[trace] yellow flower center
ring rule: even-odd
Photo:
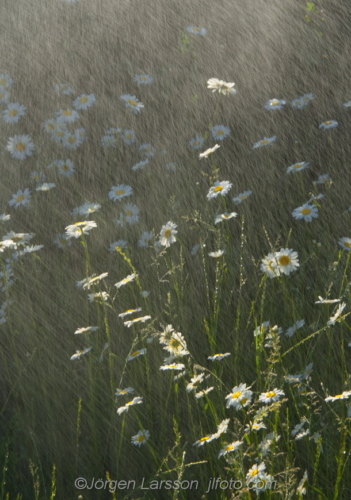
[[[214,193],[215,191],[216,193],[221,191],[223,190],[223,186],[219,185],[218,187],[217,185],[214,189]]]
[[[238,399],[242,394],[242,392],[240,391],[238,391],[232,394],[232,399]]]
[[[76,138],[75,136],[69,136],[67,140],[68,140],[69,143],[75,143],[77,139]]]
[[[235,448],[234,447],[233,445],[228,445],[225,449],[226,452],[231,451]]]
[[[279,258],[279,264],[283,266],[288,266],[291,262],[291,260],[289,256],[285,255],[284,255]]]
[[[25,151],[26,147],[26,145],[24,143],[20,142],[16,144],[16,149],[20,152],[21,152]]]
[[[329,120],[325,122],[324,121],[325,125],[329,125],[332,124],[332,121]]]
[[[339,394],[339,395],[334,396],[334,398],[342,398],[343,396],[343,394]]]
[[[141,353],[139,352],[141,351],[136,351],[130,355],[134,357],[136,356]]]
[[[125,215],[129,217],[133,216],[133,212],[129,210],[128,209],[125,213]]]
[[[24,195],[20,195],[16,198],[17,202],[22,202],[25,198],[25,196]]]
[[[294,166],[295,169],[299,169],[299,168],[303,166],[301,165],[303,164],[299,163],[295,165]]]
[[[274,106],[279,105],[279,101],[276,100],[272,102],[272,103],[270,104]]]
[[[267,140],[262,140],[261,143],[261,145],[265,145],[269,143],[269,141]]]
[[[241,404],[244,405],[250,400],[248,398],[244,398],[241,400]]]
[[[182,346],[180,345],[182,345],[180,341],[176,339],[172,339],[170,343],[170,347],[171,346],[175,348],[178,348]]]
[[[171,237],[172,233],[171,229],[166,229],[165,234],[164,232],[164,237],[168,239],[169,238]]]
[[[201,437],[200,442],[205,442],[209,440],[211,438],[208,436],[206,436],[202,438]]]
[[[138,436],[137,440],[138,442],[142,442],[145,441],[146,437],[143,435],[139,435],[141,436]]]
[[[121,195],[125,194],[125,190],[118,190],[117,192],[116,190],[116,195]]]
[[[138,103],[134,100],[130,99],[128,101],[131,105],[136,106],[137,104]]]
[[[301,210],[301,212],[303,215],[307,215],[311,213],[312,211],[312,210],[308,208],[305,208]]]
[[[217,133],[217,135],[223,135],[224,133],[224,131],[222,130],[218,130]]]
[[[63,113],[64,116],[71,116],[72,115],[72,111],[70,110],[65,110]]]
[[[259,474],[259,472],[258,468],[253,469],[250,473],[250,476],[253,477]]]
[[[84,96],[80,98],[80,102],[84,104],[84,103],[88,102],[88,97],[86,96]]]
[[[17,116],[18,112],[18,110],[14,109],[12,109],[9,113],[10,116]]]
[[[2,86],[7,84],[7,80],[4,78],[2,79],[0,79],[0,85]]]
[[[346,241],[345,243],[344,241],[344,245],[348,248],[351,248],[351,243]]]
[[[56,133],[57,137],[63,137],[64,136],[64,132],[63,131],[59,131]]]
[[[62,167],[62,170],[67,171],[69,170],[69,166],[66,164],[65,163]]]
[[[276,397],[276,393],[273,391],[269,392],[266,394],[267,399],[268,398],[273,398],[275,395]]]

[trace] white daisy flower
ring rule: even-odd
[[[37,191],[48,191],[57,186],[56,185],[55,183],[43,183],[43,184],[37,187],[36,188]]]
[[[72,242],[70,238],[64,233],[65,234],[58,234],[54,241],[54,242],[59,248],[64,249],[67,247],[72,245]]]
[[[269,110],[276,109],[281,110],[279,109],[283,109],[283,108],[286,103],[286,100],[272,99],[266,103],[264,107]]]
[[[150,144],[143,144],[139,146],[138,150],[142,152],[146,157],[151,158],[153,157],[157,149]]]
[[[32,173],[31,171],[30,178],[33,180],[37,182],[44,182],[46,179],[46,175],[42,172],[37,171],[33,171]]]
[[[5,89],[10,88],[13,83],[13,81],[11,77],[9,75],[1,73],[0,76],[0,88],[1,88]]]
[[[71,177],[74,173],[75,172],[74,163],[69,159],[65,159],[67,160],[60,160],[56,162],[56,165],[58,170],[60,174],[66,177]]]
[[[270,253],[263,259],[262,259],[260,268],[262,272],[266,274],[269,278],[273,279],[281,274],[280,269],[277,262],[275,253]]]
[[[91,333],[98,330],[100,328],[97,326],[87,326],[89,327],[84,327],[76,329],[77,330],[73,333],[76,334],[80,334]]]
[[[266,429],[266,426],[261,422],[253,422],[251,425],[251,423],[246,425],[245,430],[246,433],[250,433],[253,431],[257,432],[258,430],[262,429]]]
[[[80,357],[88,353],[92,350],[92,346],[81,351],[76,351],[76,353],[75,354],[71,356],[70,360],[80,359]]]
[[[123,250],[123,249],[127,248],[127,242],[128,241],[120,239],[122,240],[114,241],[110,246],[110,252],[117,251],[117,249]]]
[[[78,134],[76,130],[74,133],[67,132],[62,139],[62,144],[65,148],[73,150],[77,149],[84,141],[85,139],[84,135],[83,137]]]
[[[291,338],[295,333],[298,329],[302,328],[305,324],[305,320],[303,319],[295,322],[294,325],[287,329],[286,334],[285,332],[286,337]]]
[[[299,171],[303,170],[309,167],[309,163],[307,162],[300,162],[292,165],[287,168],[287,173]]]
[[[135,397],[135,398],[127,403],[125,404],[127,405],[118,408],[117,410],[117,414],[120,415],[125,412],[127,411],[128,412],[130,407],[133,406],[138,405],[143,403],[143,397]]]
[[[106,130],[105,134],[108,135],[115,135],[123,132],[123,130],[121,128],[111,127],[107,130]]]
[[[139,430],[137,434],[133,436],[132,435],[131,441],[135,446],[139,446],[139,447],[143,445],[149,440],[150,436],[150,432],[147,430]]]
[[[335,396],[330,396],[326,398],[325,399],[326,402],[332,402],[343,399],[348,399],[351,395],[351,391],[345,391],[341,394],[339,394]]]
[[[178,371],[183,370],[185,367],[185,365],[181,363],[174,363],[172,364],[167,364],[160,367],[159,369],[163,371],[167,370]]]
[[[144,104],[143,104],[134,96],[128,94],[120,96],[120,97],[126,104],[127,108],[131,109],[134,114],[138,114],[144,107]]]
[[[72,123],[79,119],[79,114],[77,111],[70,109],[64,109],[66,110],[61,110],[56,113],[57,119],[58,122],[65,123]]]
[[[214,440],[217,439],[217,436],[214,434],[210,435],[207,435],[201,438],[193,444],[193,446],[200,447],[204,445],[209,443]]]
[[[204,143],[204,138],[201,136],[199,136],[197,135],[189,141],[189,146],[196,150],[201,149]]]
[[[124,130],[122,136],[122,141],[129,145],[134,144],[136,141],[136,136],[134,131],[132,130]]]
[[[131,361],[138,357],[146,354],[147,350],[148,349],[145,348],[135,351],[128,356],[127,358],[127,362]]]
[[[179,232],[176,230],[177,226],[174,222],[169,221],[167,224],[162,226],[160,234],[159,241],[160,245],[165,246],[167,249],[172,243],[176,242],[176,240],[175,235]]]
[[[123,208],[123,213],[120,214],[122,219],[128,224],[132,225],[133,224],[137,223],[139,220],[139,215],[140,211],[138,207],[135,204],[131,203],[127,203]]]
[[[292,106],[298,109],[302,109],[303,107],[307,106],[308,103],[306,102],[301,98],[297,98],[293,100],[292,99],[291,104]]]
[[[205,396],[215,388],[213,387],[208,387],[207,389],[200,391],[196,393],[195,394],[196,399],[199,399]]]
[[[284,391],[278,389],[274,389],[274,390],[264,393],[260,394],[259,399],[260,402],[267,403],[267,404],[273,402],[279,401],[279,399],[285,395]]]
[[[130,315],[136,312],[139,312],[143,309],[141,308],[138,308],[134,309],[130,309],[124,312],[119,314],[118,317],[123,318],[126,316]]]
[[[122,184],[121,185],[113,186],[110,191],[109,194],[109,198],[113,200],[114,201],[119,201],[123,198],[129,196],[133,194],[133,190],[131,186]]]
[[[212,92],[216,92],[221,93],[225,95],[233,95],[237,93],[236,89],[234,88],[235,84],[236,83],[228,83],[223,81],[216,78],[212,78],[207,81],[207,87],[208,89],[212,89]]]
[[[73,216],[78,215],[86,215],[86,216],[98,211],[101,209],[101,205],[97,203],[89,203],[87,202],[82,205],[74,209],[71,213]]]
[[[118,290],[121,286],[123,286],[134,281],[137,276],[137,274],[135,273],[132,274],[127,276],[127,277],[120,281],[114,284]]]
[[[342,105],[347,108],[350,107],[351,107],[351,100],[347,102]]]
[[[142,170],[146,167],[145,166],[149,164],[149,159],[145,159],[147,160],[141,161],[139,162],[132,167],[131,168],[133,171]]]
[[[25,206],[29,204],[31,200],[31,192],[27,187],[24,191],[20,190],[18,190],[16,194],[14,194],[8,204],[17,208],[22,205],[23,206]]]
[[[338,122],[334,120],[328,120],[326,121],[321,123],[319,126],[320,129],[324,129],[324,130],[337,127],[338,126]]]
[[[154,237],[154,232],[152,231],[148,232],[146,231],[142,233],[139,240],[138,241],[138,246],[141,247],[149,247],[149,243]]]
[[[27,108],[25,106],[18,103],[9,103],[7,109],[5,109],[2,113],[3,118],[4,122],[9,123],[17,123],[20,119],[20,118],[26,114],[26,110]]]
[[[331,182],[331,179],[329,174],[323,174],[318,177],[317,181],[314,182],[317,184],[325,184]]]
[[[8,139],[8,143],[5,149],[10,152],[11,156],[16,159],[23,160],[28,156],[32,156],[35,146],[31,139],[30,135],[16,135]]]
[[[63,83],[59,83],[54,85],[55,90],[62,95],[70,95],[74,94],[74,90],[71,86],[71,85]]]
[[[68,131],[64,123],[61,123],[61,127],[58,127],[57,129],[53,131],[51,135],[51,139],[55,142],[59,144],[62,144],[63,140],[68,132]]]
[[[341,320],[342,319],[341,317],[342,313],[346,306],[346,303],[343,303],[339,304],[333,316],[331,316],[327,323],[328,326],[335,325],[335,323]]]
[[[215,224],[217,224],[221,222],[232,218],[237,216],[237,213],[233,212],[231,213],[224,213],[216,216],[215,220]]]
[[[140,294],[143,298],[147,298],[150,294],[150,292],[145,290],[143,291],[141,291]]]
[[[100,281],[108,276],[108,273],[106,272],[96,276],[95,274],[78,282],[77,282],[76,286],[80,288],[81,287],[84,289],[90,289],[92,285],[99,283]]]
[[[220,451],[218,457],[219,458],[235,451],[239,449],[239,447],[244,443],[241,441],[236,441],[227,445],[223,448]]]
[[[223,140],[230,135],[231,131],[229,127],[222,125],[217,125],[213,127],[212,126],[211,133],[214,140]]]
[[[312,222],[313,218],[318,218],[319,214],[318,213],[318,206],[314,205],[305,204],[293,210],[292,214],[295,219],[302,219],[306,221],[307,222]]]
[[[280,272],[286,275],[288,275],[299,267],[298,256],[297,252],[291,249],[281,249],[275,256]]]
[[[216,181],[212,187],[210,189],[208,194],[207,195],[207,199],[211,199],[215,198],[219,195],[223,196],[227,194],[231,188],[233,184],[228,181]]]
[[[203,27],[200,27],[191,25],[186,28],[187,31],[192,34],[205,36],[207,33],[207,29]]]
[[[244,192],[239,194],[238,196],[233,198],[233,202],[237,204],[239,204],[241,203],[249,197],[252,193],[252,191],[250,190]]]
[[[340,238],[338,243],[343,248],[348,251],[351,251],[351,238],[345,237],[341,237],[343,238]]]
[[[10,217],[12,217],[8,214],[1,214],[0,217],[0,222],[4,222],[10,220]]]
[[[146,315],[148,316],[139,317],[129,321],[124,322],[124,327],[125,325],[128,329],[129,328],[136,323],[142,322],[143,323],[152,318],[151,317],[150,315]]]
[[[317,97],[314,94],[310,93],[306,94],[304,94],[301,98],[304,102],[309,103],[310,101],[315,99]]]
[[[202,159],[202,158],[206,158],[220,147],[217,143],[213,148],[210,148],[205,151],[204,152],[199,154],[199,158]],[[198,149],[197,147],[196,149]]]
[[[7,103],[9,99],[10,95],[10,93],[2,87],[0,87],[0,103]]]
[[[138,85],[146,85],[150,84],[155,80],[150,75],[146,74],[141,74],[143,75],[135,75],[134,80]]]
[[[212,361],[219,361],[231,355],[231,353],[227,353],[223,354],[224,353],[219,353],[212,356],[208,356],[210,357],[206,358]]]
[[[261,140],[254,144],[253,149],[269,145],[272,145],[275,140],[276,140],[276,136],[274,136],[270,138],[264,137],[265,138]]]
[[[256,482],[264,472],[265,468],[265,464],[262,462],[261,464],[257,465],[258,464],[252,465],[254,466],[250,468],[246,476],[246,478],[247,482],[251,484],[253,480]]]
[[[208,255],[213,258],[219,258],[223,256],[225,252],[223,251],[225,250],[218,250],[214,252],[209,252]]]
[[[189,392],[195,391],[198,387],[203,381],[205,376],[204,373],[200,373],[200,374],[193,377],[191,379],[190,383],[188,383],[186,387],[186,391]]]
[[[70,225],[65,228],[67,237],[70,238],[78,238],[83,234],[88,234],[90,230],[97,227],[97,226],[96,222],[92,221],[84,221],[82,222],[78,222],[72,225]]]
[[[88,295],[88,299],[90,303],[97,302],[101,303],[103,302],[107,302],[109,298],[109,297],[108,293],[103,291],[104,292],[100,292],[89,294]]]
[[[115,148],[117,145],[117,140],[115,136],[111,135],[106,135],[101,138],[101,142],[103,146],[103,147],[107,148],[111,147]]]
[[[135,393],[135,391],[132,387],[128,387],[124,389],[116,389],[116,394],[115,392],[116,397],[118,397]]]
[[[245,384],[241,384],[233,388],[231,393],[227,395],[225,399],[227,400],[226,407],[229,408],[233,406],[237,410],[241,409],[247,406],[251,401],[252,396],[252,392]]]
[[[86,95],[88,94],[83,94],[79,96],[73,101],[73,107],[77,110],[85,110],[89,108],[96,102],[96,98],[94,94]]]

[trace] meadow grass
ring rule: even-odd
[[[159,0],[153,6],[140,0],[22,1],[0,5],[1,49],[0,85],[1,225],[0,313],[2,382],[0,397],[0,500],[52,499],[274,499],[350,499],[351,404],[350,327],[351,244],[349,186],[350,68],[347,17],[351,10],[346,2],[327,2],[240,0],[219,3]]]

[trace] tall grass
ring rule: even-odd
[[[349,136],[349,65],[348,3],[289,1],[183,2],[158,0],[153,6],[141,1],[82,0],[77,3],[58,0],[43,3],[18,1],[0,6],[2,65],[0,69],[2,183],[0,189],[2,203],[0,259],[2,304],[0,312],[2,385],[0,395],[0,433],[1,500],[72,498],[117,499],[284,498],[349,499],[351,490],[350,471],[350,278],[351,242],[348,180]],[[75,150],[45,131],[60,110],[79,108],[73,101],[84,94],[95,98],[74,123],[67,123],[64,134],[79,129],[86,139]],[[16,159],[7,146],[11,137],[29,135],[36,149],[24,159]],[[236,94],[226,95],[207,89],[207,81],[214,77],[235,83]],[[293,217],[292,212],[305,204],[319,215],[309,222]],[[9,103],[26,105],[25,115],[12,124]],[[282,109],[265,109],[269,99],[285,99]],[[314,94],[299,110],[293,100],[309,92]],[[54,87],[61,82],[73,87],[71,95]],[[135,75],[151,75],[149,84],[138,84]],[[217,143],[220,147],[203,159],[198,155]],[[276,136],[272,144],[254,148],[258,141]],[[337,120],[337,127],[322,129],[320,123]],[[19,192],[27,188],[32,192],[28,204]],[[212,130],[217,125],[223,126],[223,137]],[[135,131],[135,142],[128,140],[128,131]],[[307,168],[287,168],[308,161]],[[55,184],[42,191],[43,182]]]

